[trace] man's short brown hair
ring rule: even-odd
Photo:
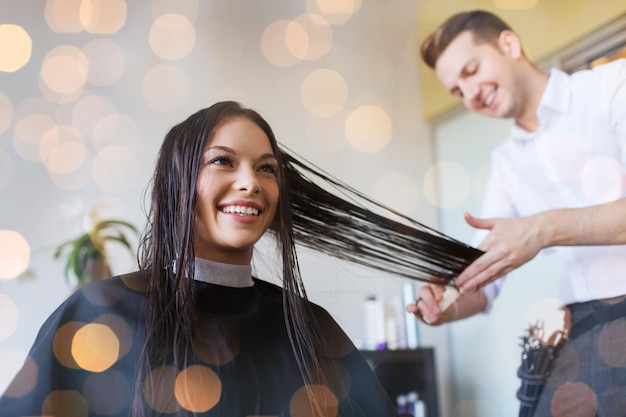
[[[423,60],[429,67],[434,69],[437,61],[441,55],[449,45],[457,36],[463,32],[468,31],[472,33],[475,41],[479,43],[493,42],[499,37],[501,32],[505,30],[512,30],[509,25],[497,16],[489,12],[480,10],[475,10],[456,14],[447,19],[443,24],[422,43],[421,50],[421,55]]]

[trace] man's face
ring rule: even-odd
[[[461,98],[468,109],[489,116],[504,118],[516,117],[520,115],[523,107],[521,89],[522,83],[519,82],[519,68],[516,51],[511,51],[505,36],[515,36],[512,32],[508,32],[494,43],[476,43],[471,32],[463,32],[456,37],[443,52],[436,63],[435,71],[438,78],[444,86],[453,94]]]

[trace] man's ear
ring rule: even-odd
[[[523,51],[521,41],[519,37],[513,31],[509,30],[503,30],[500,34],[498,40],[498,46],[501,51],[505,54],[509,56],[514,59],[518,59],[523,56]]]

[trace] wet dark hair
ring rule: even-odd
[[[278,163],[279,200],[275,218],[270,228],[281,256],[284,315],[293,351],[305,382],[322,383],[332,378],[332,365],[324,359],[331,357],[322,332],[313,318],[300,274],[296,251],[296,243],[339,258],[406,277],[427,282],[448,283],[482,253],[379,204],[279,147],[271,127],[258,113],[235,102],[229,101],[215,104],[192,115],[169,131],[160,149],[152,181],[152,190],[147,224],[141,240],[138,255],[140,269],[149,272],[148,304],[146,314],[146,342],[140,361],[134,389],[132,416],[145,416],[142,394],[147,374],[156,367],[170,365],[181,371],[193,357],[193,339],[197,321],[193,279],[195,271],[194,228],[197,208],[196,183],[203,149],[221,123],[235,117],[245,117],[260,127],[268,137]],[[376,213],[365,205],[378,208],[384,214],[397,216],[401,221],[397,221]],[[309,395],[313,404],[317,403],[316,397]]]
[[[478,10],[458,13],[450,17],[443,23],[439,26],[437,30],[428,37],[422,44],[420,52],[423,60],[429,67],[434,69],[439,58],[454,39],[463,32],[468,31],[472,33],[476,44],[494,42],[499,37],[501,32],[505,30],[512,30],[510,26],[499,17],[489,12]]]
[[[140,269],[149,271],[148,304],[146,314],[146,344],[142,356],[134,389],[133,415],[144,415],[145,409],[141,395],[147,374],[158,366],[172,365],[179,370],[185,368],[193,355],[193,339],[197,321],[193,280],[186,277],[193,277],[195,272],[194,229],[197,208],[196,183],[203,149],[221,123],[235,117],[245,117],[260,127],[268,137],[278,163],[277,178],[279,186],[279,199],[274,221],[271,226],[282,259],[283,297],[285,320],[295,357],[306,382],[325,382],[326,378],[317,357],[329,357],[320,332],[313,320],[298,266],[292,225],[289,185],[283,169],[282,154],[279,149],[273,132],[269,125],[258,113],[235,102],[219,102],[195,113],[169,131],[161,147],[152,180],[152,191],[147,225],[140,243],[139,254]]]
[[[450,283],[475,259],[483,252],[450,237],[373,200],[352,187],[331,176],[304,159],[283,151],[282,158],[285,162],[286,175],[289,186],[294,231],[296,242],[320,252],[372,268],[420,281],[445,285]]]

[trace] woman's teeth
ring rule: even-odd
[[[222,208],[221,207],[221,211],[225,213],[236,213],[242,215],[258,215],[259,211],[258,209],[252,207],[242,206],[226,206]]]

